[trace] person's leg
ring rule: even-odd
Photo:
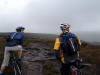
[[[18,60],[21,60],[22,52],[23,49],[22,46],[19,45],[17,46],[10,47],[10,50],[13,51],[17,51],[18,53]]]
[[[65,68],[66,70],[65,64],[62,63],[60,71],[61,71],[61,75],[66,75],[66,73]]]
[[[22,55],[22,50],[23,50],[22,46],[18,45],[20,46],[17,46],[17,47],[19,51],[18,52],[18,56],[21,57]]]
[[[69,75],[70,71],[70,64],[66,64],[66,69],[67,67],[66,71],[67,69],[66,74]]]
[[[18,51],[18,56],[21,57],[22,55],[22,50],[20,51]]]
[[[18,59],[20,62],[22,55],[22,50],[18,51]]]
[[[62,66],[60,70],[61,71],[61,75],[69,75],[70,68],[70,64],[63,64],[62,62]]]
[[[0,72],[4,72],[6,66],[8,66],[9,58],[10,58],[10,54],[7,48],[5,48],[4,57],[3,62],[1,67]]]
[[[19,52],[18,50],[18,59],[20,62],[22,55],[22,50],[23,50],[22,46],[19,45],[18,48]]]
[[[3,72],[5,70],[5,66],[1,66],[1,68],[0,72]]]
[[[20,56],[22,56],[22,46],[16,46],[12,47],[5,47],[4,59],[2,64],[0,72],[3,72],[5,70],[5,66],[8,66],[9,61],[10,57],[10,55],[9,51],[19,51],[18,54]]]

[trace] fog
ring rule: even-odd
[[[84,37],[84,38],[88,37],[88,39],[92,39],[96,37],[96,41],[98,41],[100,36],[99,37],[100,31],[100,12],[100,1],[98,0],[0,0],[0,32],[10,32],[15,31],[16,27],[19,26],[24,26],[26,28],[25,32],[34,33],[42,33],[59,34],[61,32],[59,27],[61,23],[67,23],[71,24],[71,31],[77,34],[82,38]],[[91,34],[91,38],[89,35],[86,36],[82,34],[85,33]]]

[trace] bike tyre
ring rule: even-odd
[[[17,63],[15,66],[14,64],[14,69],[15,75],[21,75],[21,71]]]

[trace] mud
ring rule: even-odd
[[[26,48],[26,49],[23,56],[23,64],[22,71],[22,75],[43,75],[43,71],[42,73],[43,69],[43,61],[50,60],[51,60],[55,59],[54,54],[53,56],[52,49],[50,47],[44,44],[40,43],[31,43],[30,46],[31,44],[31,48]],[[51,52],[52,54],[50,54]]]
[[[26,48],[26,49],[23,55],[23,60],[22,71],[22,75],[44,75],[43,71],[44,73],[43,68],[43,62],[46,61],[50,60],[48,61],[55,60],[56,59],[53,53],[53,49],[46,45],[47,44],[39,43],[31,43],[30,45],[31,47],[30,48]],[[89,68],[87,68],[84,70],[83,71],[85,74],[82,75],[96,75],[96,73]],[[54,65],[55,69],[59,72],[60,72],[59,69],[60,71],[59,67],[60,69],[59,64],[60,66],[59,62],[54,62],[52,61],[52,62]]]

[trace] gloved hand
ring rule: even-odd
[[[20,61],[23,59],[20,57],[18,57],[17,60]]]
[[[0,72],[0,75],[3,75],[3,72]]]
[[[57,60],[61,60],[59,53],[59,51],[55,50],[55,52],[54,52]]]
[[[60,61],[61,61],[61,58],[57,56],[56,55],[56,59]]]

